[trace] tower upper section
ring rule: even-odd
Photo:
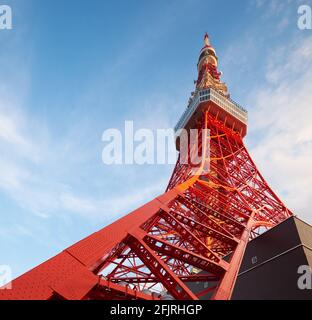
[[[187,108],[181,117],[175,128],[176,133],[179,134],[179,129],[189,129],[196,128],[196,125],[206,111],[220,121],[226,126],[243,137],[246,135],[247,131],[248,115],[247,111],[231,99],[226,84],[220,81],[221,74],[218,70],[218,58],[215,49],[211,46],[208,34],[206,32],[204,39],[204,46],[200,52],[197,66],[198,72],[198,77],[196,83],[195,91],[191,95]]]
[[[204,47],[201,49],[197,66],[198,72],[198,78],[196,84],[196,89],[200,90],[205,88],[210,87],[220,92],[226,96],[229,96],[227,86],[220,81],[221,72],[218,72],[218,58],[215,49],[211,46],[208,34],[206,32],[204,39]]]

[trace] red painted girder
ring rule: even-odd
[[[185,249],[175,245],[171,244],[164,240],[150,235],[144,236],[144,242],[147,243],[149,247],[156,251],[160,253],[168,256],[182,261],[200,269],[213,273],[217,275],[223,275],[226,271],[228,267],[228,263],[223,260],[219,258],[219,261],[214,261],[197,254]]]
[[[213,261],[217,261],[217,263],[220,259],[217,255],[210,250],[202,241],[191,232],[183,226],[183,224],[170,213],[168,211],[162,210],[161,215],[171,226],[182,238],[182,239],[187,241],[189,243],[196,249],[198,253],[202,254],[205,257]]]
[[[101,294],[103,294],[106,296],[112,295],[116,297],[117,294],[119,298],[123,298],[126,300],[135,299],[135,300],[139,299],[144,300],[161,300],[155,295],[149,295],[144,293],[137,290],[132,289],[127,286],[122,286],[107,280],[103,278],[102,277],[99,281],[98,285],[95,287],[93,291],[89,293],[90,298],[95,299],[102,299]],[[88,296],[84,298],[88,300]]]
[[[159,280],[162,284],[175,299],[184,300],[197,300],[197,298],[192,292],[173,272],[153,251],[147,244],[142,241],[140,236],[129,235],[125,241],[133,251],[135,251],[138,256],[141,260],[146,266]]]
[[[227,226],[231,225],[238,229],[242,231],[244,229],[244,225],[237,221],[219,212],[200,203],[193,199],[189,199],[185,197],[180,197],[179,202],[186,206],[189,210],[198,216],[198,218],[204,220],[206,224],[208,224],[214,229],[228,236],[229,237],[233,237],[233,234],[229,230],[224,227],[220,226],[216,221],[211,218],[214,217],[224,222],[226,227]]]
[[[195,230],[196,230],[200,231],[203,235],[212,237],[221,241],[228,244],[234,248],[238,243],[239,240],[232,236],[229,236],[224,233],[220,232],[212,227],[202,223],[198,222],[179,213],[171,210],[171,214],[176,217],[177,220]]]
[[[114,278],[110,278],[109,280],[114,283],[124,282],[129,283],[155,283],[159,281],[155,276],[150,276],[148,277],[130,277]],[[212,275],[206,274],[192,274],[194,275],[184,276],[179,276],[179,279],[184,282],[196,282],[200,281],[209,282],[215,282],[220,280],[220,278]]]

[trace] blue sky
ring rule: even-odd
[[[220,67],[233,99],[248,109],[250,116],[249,133],[246,142],[261,171],[283,200],[302,218],[311,222],[309,205],[312,170],[311,128],[312,30],[301,31],[297,27],[297,9],[300,4],[312,4],[311,0],[299,1],[292,0],[218,1],[207,0],[177,1],[134,1],[14,0],[1,0],[0,4],[9,4],[13,11],[13,30],[0,30],[0,264],[12,265],[14,277],[18,275],[59,252],[68,246],[120,217],[164,191],[173,168],[169,165],[105,166],[101,160],[101,153],[104,146],[101,138],[103,131],[109,128],[123,129],[125,120],[133,120],[136,128],[169,128],[174,126],[185,107],[196,76],[196,64],[204,33],[208,32],[219,57]]]

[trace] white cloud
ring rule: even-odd
[[[147,201],[151,200],[158,194],[159,190],[163,189],[166,183],[165,179],[161,179],[150,186],[151,187],[143,188],[137,187],[136,191],[130,190],[125,194],[124,193],[116,191],[114,195],[105,199],[96,199],[88,197],[82,197],[68,193],[61,194],[59,198],[61,207],[69,211],[81,214],[86,217],[105,217],[105,220],[110,222],[118,218],[123,216],[133,210],[142,205]]]
[[[102,197],[98,195],[92,196],[92,192],[84,193],[80,192],[78,186],[66,183],[62,177],[55,176],[55,167],[64,172],[73,170],[72,164],[76,159],[76,153],[82,152],[71,140],[57,141],[56,145],[49,138],[49,134],[45,135],[44,146],[40,136],[41,131],[49,132],[47,128],[30,126],[26,124],[37,122],[28,115],[20,113],[18,118],[14,115],[18,113],[18,108],[14,105],[10,105],[9,108],[0,108],[0,127],[1,131],[0,140],[0,189],[5,192],[22,208],[32,212],[43,219],[53,215],[68,213],[77,214],[83,217],[91,217],[101,221],[107,221],[119,217],[157,195],[159,191],[164,189],[166,182],[164,178],[148,187],[139,187],[134,191],[128,190],[126,195],[123,190],[117,190],[112,197],[110,192],[105,192]],[[8,101],[0,97],[0,105],[8,107]],[[128,168],[129,175],[135,169]],[[85,159],[79,159],[85,165]],[[5,110],[11,109],[10,114]]]
[[[312,38],[308,37],[304,39],[295,39],[287,45],[272,52],[267,63],[267,81],[261,89],[257,88],[252,92],[254,109],[250,109],[250,136],[253,147],[251,152],[264,175],[278,192],[289,207],[297,214],[312,223],[312,214],[310,210],[310,201],[312,197],[312,123],[312,97],[311,93],[312,73]]]
[[[265,13],[266,17],[272,16],[273,15],[277,15],[279,14],[290,6],[290,4],[291,4],[297,1],[298,0],[254,0],[253,2],[252,0],[252,5],[256,7],[256,8],[260,8],[264,7],[265,9]]]
[[[261,23],[270,24],[271,26],[270,34],[266,34],[266,38],[277,35],[285,31],[290,24],[293,24],[293,28],[296,28],[296,21],[293,17],[297,12],[298,7],[302,1],[300,0],[253,0],[250,4],[249,9],[253,10],[257,10],[258,15],[260,20],[264,20]]]

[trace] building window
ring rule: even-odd
[[[256,264],[257,262],[257,256],[254,256],[254,258],[253,256],[251,260],[252,264]]]

